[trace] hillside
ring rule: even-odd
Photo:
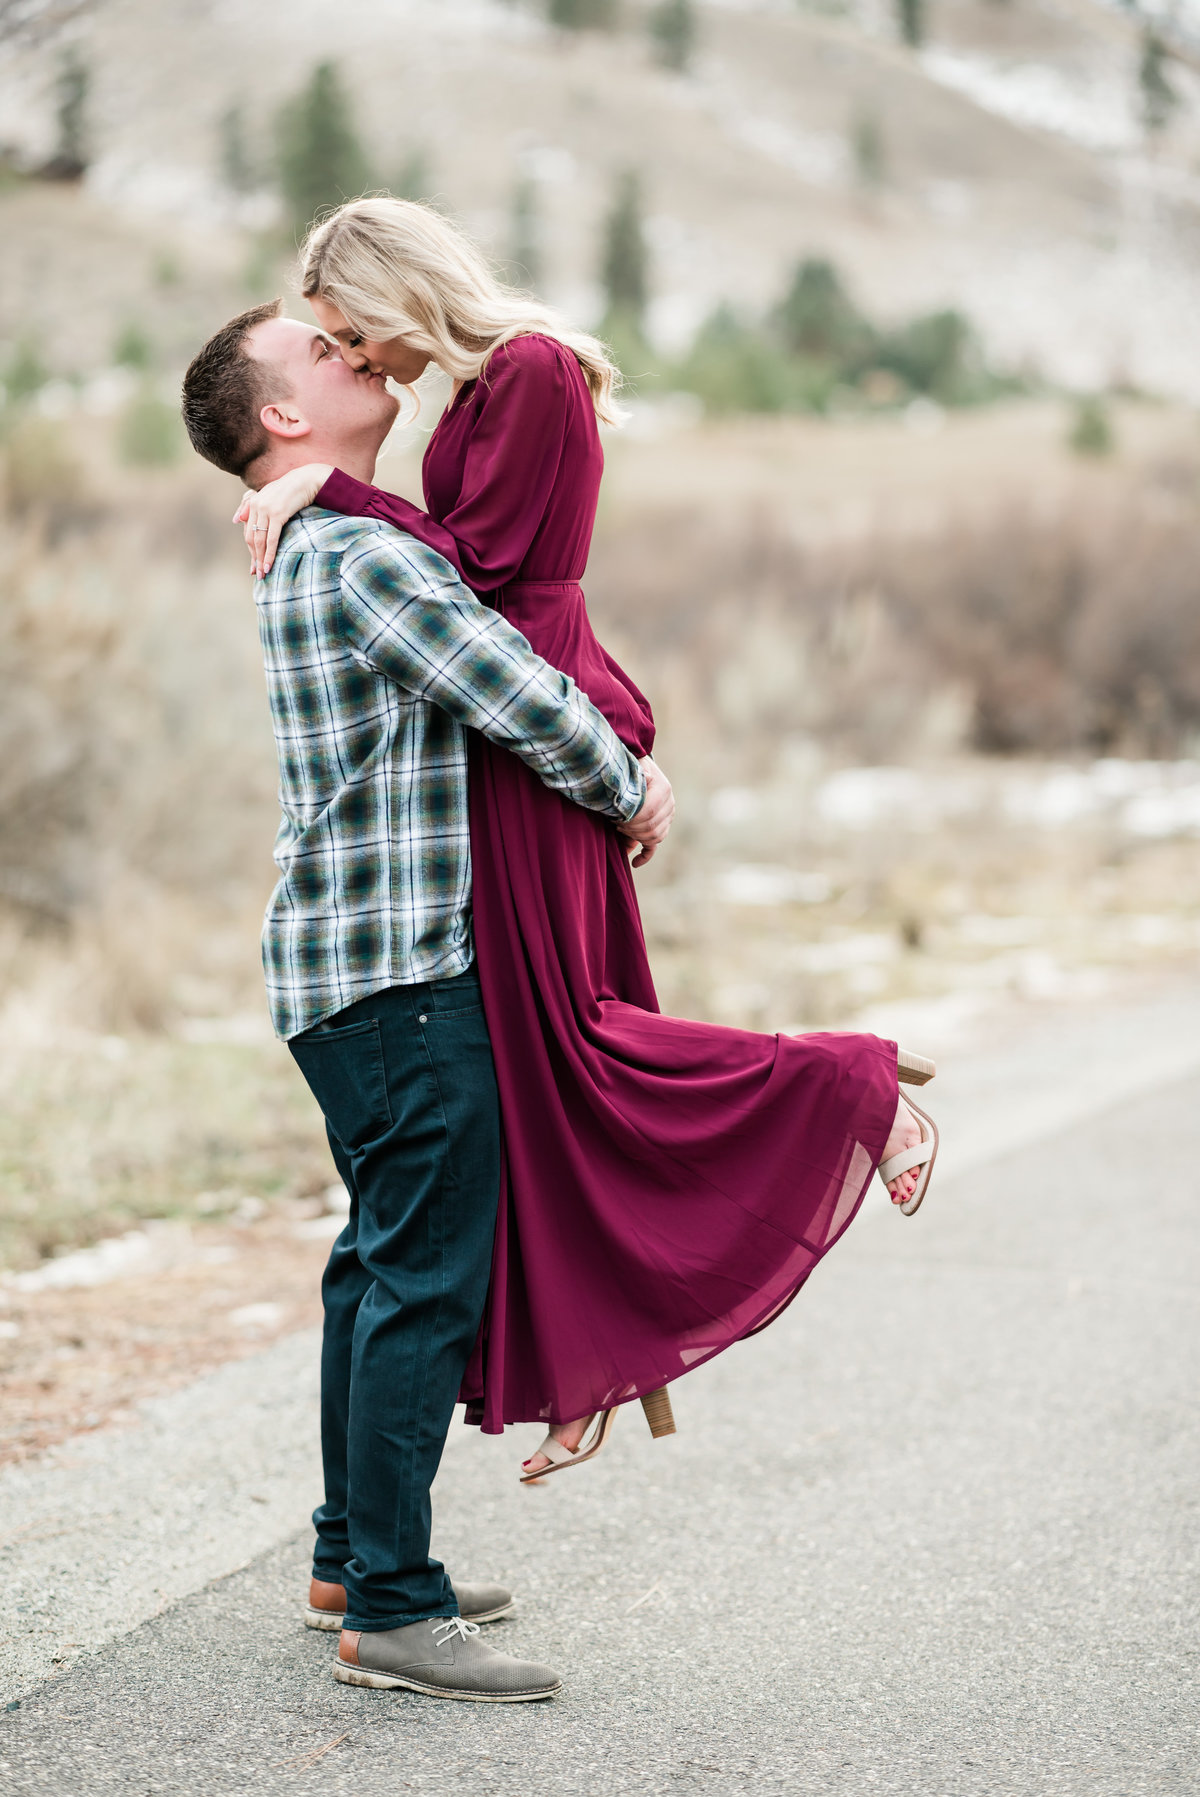
[[[916,54],[897,45],[886,13],[832,16],[768,0],[712,0],[701,9],[701,46],[688,76],[656,68],[633,0],[619,35],[553,33],[533,7],[478,0],[344,0],[335,17],[309,0],[91,0],[89,5],[7,8],[8,38],[0,47],[0,139],[17,165],[35,163],[53,148],[53,80],[63,44],[77,41],[93,70],[94,162],[82,193],[16,185],[0,195],[6,245],[0,338],[37,334],[66,373],[95,368],[128,315],[150,318],[177,362],[205,323],[278,277],[253,256],[254,230],[272,216],[270,192],[236,200],[220,183],[218,119],[234,103],[246,107],[251,152],[266,166],[276,108],[322,56],[340,59],[381,181],[420,152],[437,195],[503,254],[515,181],[533,181],[541,220],[547,293],[582,318],[597,316],[597,240],[617,170],[635,166],[645,174],[653,261],[652,331],[665,347],[679,346],[718,300],[763,307],[801,254],[832,255],[869,309],[884,317],[949,302],[970,312],[996,357],[1080,387],[1123,381],[1200,400],[1200,329],[1193,294],[1200,233],[1200,84],[1187,66],[1171,67],[1182,103],[1162,140],[1148,146],[1133,104],[1138,42],[1135,22],[1088,0],[938,0],[927,47]],[[852,144],[867,119],[881,147],[881,179],[865,184]],[[18,12],[44,28],[15,30]]]

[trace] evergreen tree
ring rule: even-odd
[[[87,119],[86,115],[90,81],[89,71],[78,50],[70,50],[62,59],[56,84],[57,94],[56,116],[58,133],[55,153],[40,171],[45,178],[70,181],[81,179],[88,165]]]
[[[613,30],[617,23],[617,0],[548,0],[548,16],[551,23],[570,30],[594,29]]]
[[[1179,101],[1179,97],[1166,72],[1171,58],[1167,47],[1152,26],[1148,26],[1143,35],[1139,74],[1143,123],[1149,132],[1157,134],[1165,128]]]
[[[613,205],[606,221],[602,275],[607,301],[607,318],[641,334],[647,299],[647,255],[643,229],[641,186],[638,174],[631,170],[620,176]]]
[[[1076,405],[1068,438],[1069,445],[1075,453],[1088,456],[1102,457],[1111,453],[1114,447],[1114,437],[1108,411],[1101,396],[1092,395],[1081,398]]]
[[[517,180],[512,197],[510,266],[513,279],[516,285],[537,289],[541,277],[541,236],[538,212],[536,183],[527,177]]]
[[[832,362],[847,369],[868,354],[874,337],[870,326],[860,314],[847,293],[834,266],[824,259],[808,258],[799,265],[778,313],[778,323],[788,350],[812,360]]]
[[[666,68],[682,72],[687,68],[695,45],[696,21],[692,0],[658,0],[650,15],[649,29],[656,43],[658,59]]]
[[[861,185],[868,189],[879,189],[884,183],[886,172],[886,149],[881,125],[877,114],[872,108],[862,107],[855,116],[851,133],[851,142],[856,174]]]
[[[978,353],[970,323],[962,313],[949,309],[916,317],[902,327],[883,336],[877,346],[874,359],[879,367],[888,369],[914,390],[946,404],[965,403],[978,385]]]
[[[228,107],[219,120],[220,164],[222,177],[226,186],[235,194],[243,195],[253,190],[257,184],[256,173],[247,142],[244,109],[241,103],[236,101]]]
[[[899,25],[902,39],[910,48],[918,48],[923,44],[925,36],[925,13],[924,0],[898,0]]]
[[[360,194],[370,183],[368,162],[354,128],[349,105],[334,63],[324,62],[316,66],[305,89],[281,110],[278,132],[280,178],[290,222],[297,234],[302,234],[321,211]]]

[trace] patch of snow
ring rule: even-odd
[[[964,95],[983,109],[1016,124],[1061,135],[1093,151],[1127,151],[1137,148],[1142,138],[1131,105],[1132,83],[1107,75],[1069,75],[1045,62],[1002,63],[984,56],[933,46],[920,53],[922,66],[931,79]]]
[[[788,958],[801,971],[817,973],[844,972],[877,967],[896,959],[900,952],[900,945],[896,935],[863,932],[799,947]]]
[[[724,109],[723,123],[730,136],[815,187],[831,187],[848,177],[850,161],[845,138],[831,133],[800,132],[778,120],[730,106]]]
[[[248,1012],[222,1017],[195,1017],[182,1019],[176,1027],[175,1034],[186,1043],[207,1045],[255,1045],[274,1039],[266,1013]]]
[[[934,1044],[940,1051],[971,1040],[980,1018],[996,1009],[995,995],[989,992],[963,990],[931,998],[893,1000],[869,1006],[853,1018],[850,1027],[909,1045]]]
[[[1016,780],[1008,784],[1004,796],[1004,810],[1014,822],[1029,823],[1044,829],[1055,829],[1092,815],[1104,802],[1087,770],[1064,768],[1024,780]]]
[[[339,1181],[328,1186],[323,1195],[325,1214],[303,1220],[294,1225],[291,1234],[297,1240],[333,1240],[345,1225],[350,1209],[350,1198],[345,1186]]]
[[[338,1236],[345,1225],[344,1217],[327,1214],[303,1220],[293,1225],[291,1232],[294,1239],[303,1241],[312,1240],[332,1241]]]
[[[257,1331],[276,1327],[284,1319],[285,1307],[277,1302],[266,1301],[247,1304],[231,1311],[228,1319],[235,1327],[252,1331]]]
[[[1047,829],[1065,827],[1107,812],[1129,834],[1152,837],[1200,833],[1200,764],[1193,762],[1129,762],[1107,757],[1086,768],[1061,767],[1011,776],[1004,784],[1003,807],[1009,818]]]
[[[925,438],[935,436],[944,428],[946,412],[938,403],[924,396],[917,396],[904,407],[903,418],[905,427],[916,436]]]
[[[844,768],[829,776],[816,790],[814,811],[825,823],[847,831],[866,831],[906,818],[910,828],[930,827],[947,819],[999,812],[1009,822],[1045,831],[1104,823],[1135,836],[1200,835],[1200,763],[1195,761],[1163,762],[1103,758],[1091,764],[977,768],[965,773],[931,773],[895,766]],[[714,816],[721,822],[721,795],[714,800]]]
[[[714,822],[724,825],[733,825],[753,821],[760,813],[763,796],[753,788],[741,786],[731,786],[717,789],[712,795],[709,804],[710,815]]]
[[[970,913],[957,920],[956,932],[964,942],[990,947],[1007,947],[1024,946],[1041,934],[1045,926],[1043,919],[1026,916],[1006,916]]]
[[[932,215],[945,223],[954,224],[966,222],[974,213],[976,206],[975,194],[970,185],[960,180],[942,178],[926,183],[924,191],[925,202]]]
[[[54,420],[62,420],[71,416],[78,408],[80,395],[79,390],[72,382],[64,380],[52,380],[44,385],[36,395],[35,408],[40,416]]]
[[[192,1255],[192,1231],[182,1223],[158,1222],[103,1240],[91,1247],[52,1258],[26,1272],[4,1274],[2,1283],[19,1292],[32,1293],[46,1290],[96,1286],[118,1278],[160,1270],[187,1261]]]
[[[1120,818],[1124,828],[1136,836],[1155,838],[1186,834],[1200,834],[1200,782],[1160,791],[1142,794],[1126,805]]]
[[[623,433],[636,441],[656,441],[679,432],[694,429],[704,418],[704,402],[696,395],[683,390],[660,396],[641,396],[623,399],[626,415]]]
[[[885,766],[842,769],[830,776],[818,789],[815,802],[817,814],[827,822],[854,830],[869,829],[889,818],[917,811],[922,804],[924,781],[911,769]]]
[[[134,394],[138,384],[136,375],[129,368],[114,367],[104,370],[85,382],[79,393],[79,408],[86,414],[94,416],[110,416],[120,410]]]
[[[529,180],[549,186],[565,186],[574,181],[579,171],[576,157],[565,147],[535,143],[521,144],[516,153],[517,168]]]
[[[778,865],[746,863],[729,867],[718,876],[717,885],[718,895],[724,903],[743,906],[777,906],[791,903],[812,904],[825,902],[831,895],[832,885],[827,875],[820,872],[802,872]]]
[[[200,169],[163,158],[149,158],[130,152],[113,152],[97,159],[87,171],[86,186],[106,202],[156,216],[188,219],[191,224],[234,225],[250,230],[265,230],[279,222],[283,206],[277,195],[268,191],[238,197]]]

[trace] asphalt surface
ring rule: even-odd
[[[727,1793],[963,1797],[1127,1797],[1197,1791],[1197,1676],[1197,1240],[1200,1230],[1200,1081],[1194,1078],[1135,1098],[1006,1159],[951,1173],[912,1221],[873,1207],[774,1326],[674,1387],[680,1436],[655,1445],[631,1412],[601,1462],[527,1491],[514,1478],[526,1433],[491,1442],[459,1430],[438,1483],[436,1545],[454,1572],[511,1580],[520,1608],[487,1638],[556,1665],[567,1688],[554,1703],[493,1708],[339,1687],[328,1676],[335,1640],[300,1626],[309,1539],[305,1532],[180,1601],[0,1710],[0,1786],[6,1793],[289,1794],[328,1793]]]

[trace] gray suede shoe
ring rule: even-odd
[[[343,1631],[332,1675],[338,1682],[381,1689],[402,1688],[437,1697],[483,1702],[520,1702],[552,1697],[561,1690],[561,1682],[550,1668],[496,1652],[478,1639],[479,1627],[458,1617],[429,1619],[383,1632]]]
[[[495,1621],[511,1613],[514,1607],[513,1594],[500,1585],[492,1583],[471,1584],[451,1582],[460,1613],[467,1622],[480,1623]],[[305,1626],[328,1631],[340,1630],[343,1626],[346,1603],[344,1587],[340,1584],[313,1579],[310,1584],[309,1598],[305,1613]]]

